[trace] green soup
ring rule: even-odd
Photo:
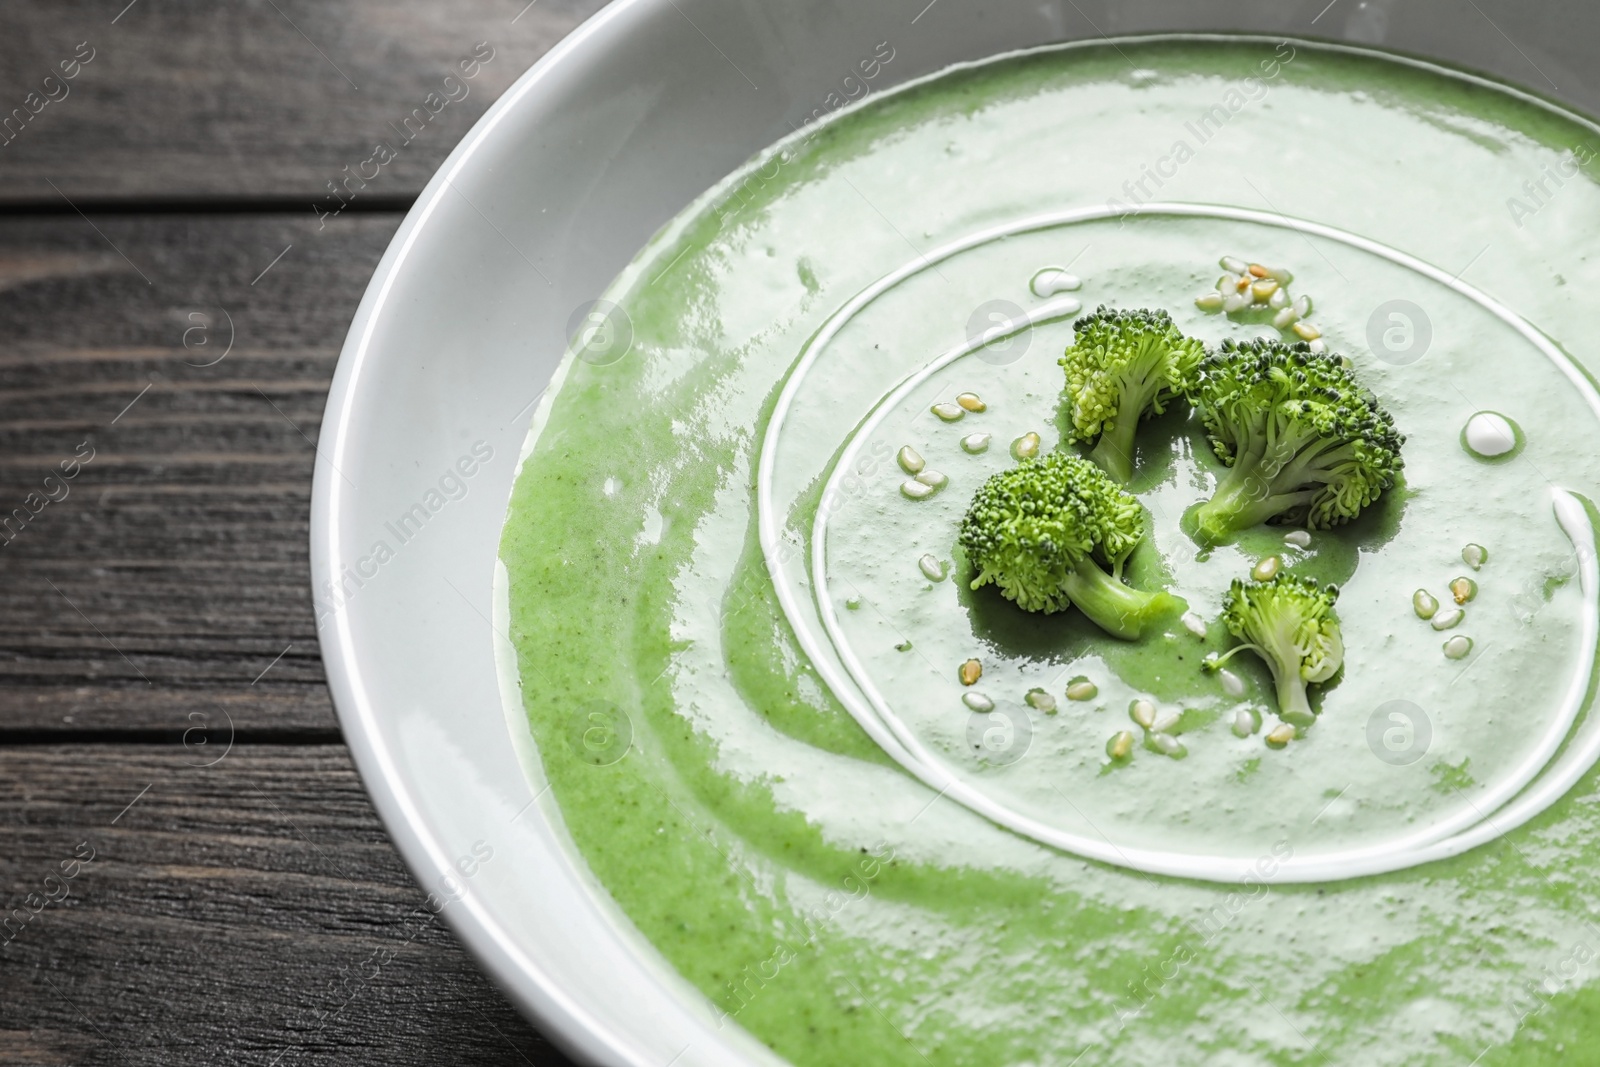
[[[1600,900],[1594,776],[1582,761],[1595,653],[1587,523],[1556,521],[1557,499],[1582,521],[1599,482],[1600,408],[1584,369],[1600,361],[1588,296],[1599,290],[1595,128],[1525,95],[1412,62],[1297,42],[1157,39],[1032,52],[950,71],[844,110],[754,160],[669,225],[609,290],[604,333],[577,344],[536,416],[503,536],[511,626],[527,718],[567,829],[595,877],[725,1026],[742,1026],[795,1064],[1536,1064],[1578,1055],[1600,1034]],[[1222,256],[1292,270],[1302,333],[1348,359],[1406,434],[1404,480],[1350,524],[1304,536],[1264,525],[1211,552],[1197,551],[1182,522],[1224,469],[1183,404],[1143,425],[1132,490],[1148,510],[1149,537],[1129,562],[1129,581],[1185,597],[1192,613],[1139,643],[1111,640],[1074,612],[1034,615],[971,583],[954,531],[977,485],[1011,464],[1015,440],[1068,450],[1059,359],[1080,309],[1158,307],[1204,342],[1280,335],[1271,310],[1216,310]],[[1224,590],[1270,557],[1284,570],[1339,584],[1345,667],[1314,695],[1318,722],[1283,749],[1263,741],[1276,715],[1270,674],[1249,654],[1210,674],[1201,660],[1236,643],[1217,619]],[[1411,848],[1371,876],[1317,858],[1367,855],[1453,827],[1470,836],[1450,854]],[[905,743],[959,784],[939,787],[867,724],[880,704]],[[1134,702],[1149,702],[1185,758],[1172,758],[1129,716]],[[945,482],[912,500],[899,453],[908,446]],[[982,398],[949,422],[932,411],[965,392]],[[1106,755],[1120,731],[1142,739],[1123,762]],[[1419,588],[1441,603],[1430,621],[1413,607]]]

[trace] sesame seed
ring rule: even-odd
[[[1065,694],[1069,700],[1078,701],[1088,701],[1098,695],[1098,686],[1087,678],[1074,681],[1066,687]]]
[[[1107,743],[1106,752],[1112,760],[1120,762],[1129,758],[1133,752],[1134,736],[1130,731],[1121,731],[1112,737]]]
[[[975,691],[970,691],[962,695],[962,701],[971,710],[978,713],[987,713],[993,711],[995,706],[993,701],[982,693]]]
[[[1023,459],[1034,458],[1039,454],[1041,443],[1040,436],[1035,432],[1030,431],[1013,441],[1010,452],[1015,459]]]
[[[1187,749],[1175,738],[1165,733],[1156,733],[1151,735],[1150,741],[1152,745],[1159,753],[1174,759],[1182,759],[1187,753]]]
[[[981,432],[968,435],[961,439],[960,445],[963,450],[969,454],[980,454],[988,450],[992,434]]]

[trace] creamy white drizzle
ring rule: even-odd
[[[1082,282],[1079,277],[1057,267],[1047,267],[1038,271],[1030,281],[1030,289],[1034,295],[1043,298],[1053,296],[1063,292],[1075,291],[1081,288]]]
[[[1472,454],[1485,458],[1494,458],[1510,453],[1518,444],[1518,434],[1511,422],[1499,413],[1490,411],[1480,411],[1470,417],[1464,429],[1464,444]]]

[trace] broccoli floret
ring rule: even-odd
[[[1003,595],[1028,611],[1054,613],[1074,605],[1101,629],[1118,638],[1135,640],[1152,621],[1186,607],[1180,599],[1165,592],[1147,593],[1133,589],[1120,580],[1123,564],[1145,535],[1145,519],[1140,503],[1091,462],[1074,455],[1051,453],[992,476],[978,489],[961,523],[959,542],[977,573],[972,589],[995,583]]]
[[[1089,457],[1121,483],[1132,477],[1134,441],[1140,419],[1163,412],[1168,401],[1182,393],[1184,383],[1205,352],[1203,343],[1183,337],[1164,310],[1113,310],[1104,306],[1075,322],[1075,340],[1059,361],[1066,374],[1064,395],[1070,406],[1071,440],[1088,442],[1098,440]]]
[[[1206,426],[1215,452],[1229,467],[1211,500],[1199,506],[1193,516],[1197,540],[1207,544],[1221,543],[1246,528],[1275,518],[1322,529],[1349,521],[1393,485],[1403,465],[1400,452],[1404,439],[1372,393],[1362,387],[1337,355],[1313,353],[1307,344],[1265,340],[1237,343],[1230,340],[1199,363],[1186,390]]]
[[[1320,586],[1313,580],[1281,573],[1270,581],[1246,583],[1235,578],[1224,601],[1223,622],[1234,636],[1245,642],[1221,657],[1207,657],[1206,668],[1215,670],[1240,650],[1250,649],[1268,665],[1275,680],[1280,719],[1295,726],[1308,726],[1316,719],[1307,698],[1306,684],[1326,682],[1339,670],[1344,657],[1339,623],[1332,610],[1339,591],[1337,585]]]

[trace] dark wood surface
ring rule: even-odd
[[[30,280],[0,292],[0,517],[11,517],[13,537],[0,548],[5,611],[0,612],[0,731],[180,730],[193,706],[222,706],[247,731],[334,731],[336,726],[322,678],[307,573],[308,506],[314,439],[343,331],[399,216],[387,213],[345,216],[320,231],[310,215],[99,215],[93,227],[78,217],[0,219],[0,278],[43,264]],[[25,526],[13,515],[62,458],[73,457],[86,441],[94,456]],[[250,280],[287,246],[291,251],[252,288]],[[138,267],[104,251],[109,240]]]
[[[340,743],[235,744],[218,763],[205,745],[72,742],[0,748],[0,818],[6,827],[0,874],[13,910],[35,893],[39,912],[7,928],[0,1016],[0,1062],[40,1064],[382,1063],[407,1065],[564,1063],[482,978],[401,866]]]
[[[369,191],[374,198],[404,199],[417,193],[445,155],[498,95],[533,62],[600,5],[594,0],[275,0],[57,0],[46,3],[0,0],[0,111],[8,112],[85,43],[94,51],[60,99],[46,104],[12,141],[0,148],[0,203],[49,203],[54,200],[180,201],[197,197],[295,202],[326,194],[325,183],[371,155],[375,140],[396,138],[391,122],[399,125],[483,41],[494,56],[390,164]]]
[[[0,117],[86,40],[95,51],[63,99],[49,103],[0,149],[0,903],[11,924],[0,930],[0,1064],[565,1064],[482,976],[400,864],[348,759],[323,679],[308,583],[308,507],[314,444],[338,350],[360,294],[411,198],[481,111],[538,56],[599,5],[591,1],[272,0],[0,3]],[[370,197],[320,229],[311,206],[327,180],[361,159],[483,40],[494,49],[463,99],[449,105],[385,168]]]

